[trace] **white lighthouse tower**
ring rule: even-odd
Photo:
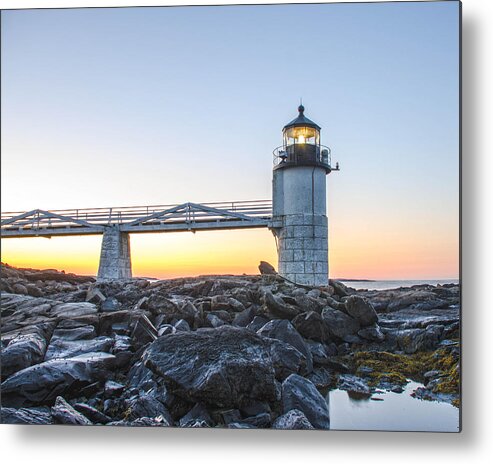
[[[315,286],[328,286],[328,225],[326,209],[326,175],[335,170],[340,170],[337,163],[334,169],[331,165],[330,149],[320,143],[320,127],[304,115],[304,107],[300,104],[298,117],[283,127],[283,145],[274,150],[273,184],[273,221],[271,230],[276,238],[278,254],[278,271],[280,275],[295,283]]]

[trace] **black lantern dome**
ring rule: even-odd
[[[320,136],[321,127],[304,115],[305,108],[302,103],[298,108],[299,113],[297,117],[283,127],[283,145],[274,150],[274,169],[298,166],[317,166],[322,167],[329,173],[331,169],[330,164],[330,149],[321,145]]]
[[[303,143],[320,144],[320,133],[321,127],[309,119],[304,114],[305,107],[302,105],[298,106],[299,116],[283,127],[284,141],[286,145],[298,143]]]

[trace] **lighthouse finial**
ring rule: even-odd
[[[302,103],[302,97],[300,97],[300,104],[298,108],[298,110],[300,114],[303,114],[305,108],[304,107]]]

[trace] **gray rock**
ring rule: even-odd
[[[233,325],[240,327],[245,327],[252,322],[256,314],[255,305],[254,307],[253,305],[236,314],[233,320]]]
[[[385,335],[382,332],[380,328],[376,323],[372,326],[365,327],[357,332],[358,336],[364,339],[371,341],[377,342],[381,342],[385,339]]]
[[[331,385],[332,381],[332,377],[329,370],[325,367],[321,367],[313,370],[307,377],[318,389],[326,389]]]
[[[214,421],[213,421],[204,405],[198,402],[187,414],[180,419],[179,423],[180,427],[195,427],[197,422],[206,424],[204,425],[210,427],[214,425]]]
[[[182,332],[171,336],[159,338],[148,347],[143,356],[144,362],[157,376],[162,377],[167,387],[173,393],[192,402],[203,402],[221,407],[238,407],[243,401],[254,400],[275,401],[277,396],[273,363],[267,346],[262,337],[245,329],[235,328],[231,326],[223,326],[216,329],[201,329],[195,332]]]
[[[305,338],[325,343],[330,342],[330,336],[328,328],[322,317],[318,312],[312,311],[300,314],[292,320],[292,324],[301,335]]]
[[[189,325],[186,320],[182,319],[181,319],[175,323],[174,326],[177,331],[187,332],[191,330],[190,326]]]
[[[25,424],[29,425],[33,424],[38,425],[48,425],[53,424],[53,419],[50,412],[33,409],[23,408],[17,409],[5,407],[1,407],[0,412],[1,419],[0,424]]]
[[[294,373],[299,373],[306,372],[306,357],[291,345],[276,339],[265,338],[265,339],[275,371],[275,376],[277,380],[282,381],[290,375]]]
[[[85,300],[87,302],[95,303],[99,303],[103,302],[106,298],[104,294],[97,287],[93,286],[92,286],[87,290]]]
[[[107,297],[101,304],[101,311],[104,312],[114,312],[119,310],[121,306],[121,303],[114,297]]]
[[[164,417],[160,416],[159,417],[153,418],[145,417],[139,418],[133,421],[119,420],[121,421],[114,421],[105,425],[114,426],[139,427],[170,427],[171,425]]]
[[[107,376],[107,371],[115,357],[105,353],[92,353],[78,357],[63,359],[57,359],[41,363],[22,370],[14,374],[1,384],[2,402],[4,406],[20,407],[26,405],[52,404],[57,396],[71,397],[80,395],[81,389]]]
[[[77,403],[73,405],[74,409],[82,414],[94,423],[106,424],[111,421],[111,418],[88,404],[84,403]]]
[[[375,324],[378,320],[378,316],[370,301],[360,296],[354,295],[350,295],[345,301],[346,312],[352,317],[358,321],[362,327],[366,327]]]
[[[280,416],[276,419],[272,425],[272,429],[293,430],[313,430],[314,428],[303,412],[297,409],[293,409]]]
[[[243,422],[232,422],[227,425],[227,428],[232,429],[255,429],[256,427],[250,424]]]
[[[339,375],[338,388],[363,397],[368,397],[371,395],[371,391],[369,387],[364,380],[356,376],[347,374]]]
[[[141,347],[153,341],[157,338],[158,334],[157,330],[148,317],[143,313],[138,319],[135,324],[132,332],[131,337],[136,347]]]
[[[144,417],[152,418],[163,417],[170,424],[174,423],[167,409],[159,400],[148,394],[144,394],[144,395],[128,400],[127,404],[128,410],[128,418],[131,420],[135,420]]]
[[[255,427],[256,428],[269,428],[271,424],[272,421],[271,416],[269,413],[261,413],[257,415],[245,418],[242,421],[242,423],[251,425]]]
[[[96,337],[96,331],[93,325],[84,325],[79,327],[69,328],[57,327],[53,333],[51,340],[61,339],[69,341],[83,340],[87,340],[92,339]]]
[[[10,341],[6,348],[2,349],[1,354],[1,372],[3,380],[7,378],[16,372],[38,363],[42,361],[44,357],[46,349],[46,341],[44,337],[37,334],[33,333],[19,336]]]
[[[81,302],[77,303],[64,303],[56,305],[50,309],[50,315],[63,318],[72,318],[97,313],[97,308],[94,304],[85,302]]]
[[[424,373],[423,377],[426,379],[430,379],[438,377],[441,375],[440,371],[436,370],[432,370]]]
[[[176,333],[176,328],[170,324],[164,324],[160,326],[158,330],[158,337],[165,336],[163,335],[168,335]]]
[[[313,361],[311,353],[309,349],[301,336],[290,322],[286,320],[272,320],[266,324],[256,332],[260,335],[279,340],[292,346],[300,352],[306,358],[306,371],[310,373],[313,368]]]
[[[260,261],[260,263],[258,267],[261,275],[276,275],[277,273],[274,267],[269,263],[264,261]]]
[[[131,349],[131,339],[129,336],[116,334],[114,337],[114,343],[112,348],[111,351],[112,354],[116,354],[122,352],[130,351]]]
[[[224,321],[217,316],[213,314],[209,313],[210,314],[207,314],[206,318],[211,327],[217,328],[226,324]]]
[[[87,353],[102,352],[109,352],[113,345],[114,339],[107,337],[98,337],[92,340],[85,340],[67,341],[63,339],[57,339],[49,344],[48,348],[45,355],[45,361],[62,358],[69,358]]]
[[[356,334],[360,328],[360,324],[354,319],[341,311],[334,309],[330,307],[326,307],[322,312],[322,316],[327,325],[330,335],[337,338],[342,339],[346,336]]]
[[[255,316],[251,323],[247,324],[247,329],[256,332],[261,328],[270,320],[262,316]]]
[[[412,329],[400,330],[395,333],[396,340],[399,348],[407,354],[412,354],[421,351],[429,351],[437,348],[440,342],[441,334],[443,330],[443,326],[430,325],[425,329]]]
[[[17,294],[24,295],[28,295],[28,289],[23,285],[19,283],[17,283],[12,286],[12,288],[13,292]]]
[[[65,401],[63,397],[59,396],[56,398],[55,405],[51,409],[52,415],[56,423],[70,425],[92,425],[92,422],[82,414],[74,409],[70,404]]]
[[[264,295],[264,304],[268,314],[274,318],[278,318],[291,320],[302,311],[295,306],[287,303],[279,296],[274,296],[271,291],[266,291]]]
[[[220,416],[221,414],[222,422],[226,425],[230,424],[228,423],[242,422],[241,412],[237,409],[228,409],[230,410],[225,410],[221,411]]]
[[[330,279],[329,281],[329,285],[333,288],[336,295],[341,297],[348,296],[349,292],[348,287],[347,287],[341,282],[336,280]]]
[[[106,398],[108,398],[118,396],[122,394],[125,388],[125,386],[117,382],[111,380],[107,380],[105,383],[104,388],[104,393]]]
[[[329,409],[326,400],[318,391],[313,383],[299,375],[293,374],[286,379],[282,384],[282,401],[283,413],[285,414],[294,409],[301,411],[306,417],[313,427],[319,429],[330,429],[330,422]]]

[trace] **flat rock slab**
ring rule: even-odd
[[[109,352],[114,343],[114,339],[110,337],[98,337],[91,340],[77,340],[73,341],[61,339],[56,340],[51,342],[46,352],[45,361],[48,361],[52,359],[69,358],[76,356],[93,352]]]
[[[77,303],[64,303],[53,306],[50,311],[50,315],[58,317],[66,318],[70,318],[92,314],[96,314],[98,311],[97,307],[94,304],[85,302],[81,302]]]
[[[23,408],[18,409],[6,407],[2,407],[0,411],[1,415],[0,424],[9,424],[46,425],[53,424],[53,419],[50,412],[33,409]]]
[[[163,379],[171,392],[189,401],[202,402],[220,407],[238,407],[245,402],[253,400],[275,401],[277,397],[274,368],[268,346],[260,336],[246,329],[223,326],[216,329],[204,329],[194,332],[181,332],[161,337],[152,343],[145,352],[143,358],[146,366]]]
[[[80,393],[80,389],[104,377],[104,372],[115,356],[105,353],[90,353],[78,357],[63,359],[57,359],[41,363],[22,370],[14,374],[1,384],[2,402],[4,406],[20,407],[26,405],[52,404],[58,395],[62,395],[66,397]]]

